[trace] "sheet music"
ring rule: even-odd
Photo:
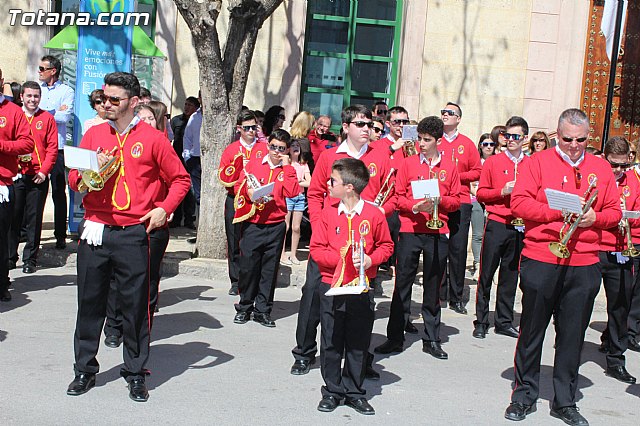
[[[87,170],[99,171],[100,168],[96,151],[81,148],[67,145],[64,148],[65,166],[70,169]]]
[[[402,136],[401,138],[405,140],[413,140],[413,141],[417,140],[418,136],[417,129],[417,125],[404,125],[403,128],[402,132]]]
[[[439,187],[437,179],[430,179],[426,180],[419,180],[411,182],[411,186],[414,199],[418,200],[419,199],[440,197]]]
[[[575,214],[580,214],[582,211],[582,204],[578,195],[548,188],[544,190],[547,198],[548,205],[552,209]]]
[[[367,286],[345,286],[341,287],[334,287],[328,290],[325,294],[327,296],[352,295],[362,294],[367,288]]]
[[[272,194],[274,189],[275,183],[276,182],[272,182],[270,183],[265,185],[260,187],[260,188],[254,190],[253,195],[251,198],[252,202],[266,196],[268,196]]]
[[[639,219],[640,217],[640,211],[634,211],[622,210],[623,215],[623,219]]]

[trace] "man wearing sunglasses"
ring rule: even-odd
[[[50,174],[52,199],[54,204],[54,235],[56,239],[56,248],[63,250],[66,246],[67,216],[66,175],[64,164],[64,145],[72,143],[72,135],[67,132],[67,124],[73,119],[74,97],[74,89],[60,81],[61,61],[54,56],[48,55],[42,57],[38,69],[39,78],[42,91],[40,108],[54,115],[58,132],[58,153],[55,164]]]
[[[463,294],[467,255],[468,236],[470,226],[472,207],[470,193],[470,187],[471,183],[479,180],[482,168],[479,153],[474,142],[457,130],[462,114],[461,107],[455,103],[449,102],[441,112],[441,118],[444,123],[444,135],[439,146],[439,151],[450,158],[456,163],[461,183],[460,203],[460,210],[449,213],[449,222],[450,236],[448,250],[449,273],[448,280],[441,288],[441,299],[449,302],[449,308],[460,314],[466,314],[467,311],[462,300]]]
[[[515,384],[511,396],[511,403],[505,411],[505,418],[516,421],[522,420],[536,409],[536,402],[539,395],[540,361],[544,339],[551,317],[555,314],[556,347],[553,371],[554,396],[550,414],[572,425],[588,425],[576,406],[581,349],[601,279],[599,263],[599,246],[603,230],[617,226],[622,216],[617,188],[610,166],[606,161],[585,152],[589,131],[589,119],[583,111],[569,108],[560,115],[557,129],[559,141],[555,149],[549,149],[532,156],[518,171],[518,178],[511,196],[512,215],[524,219],[526,231],[520,264],[520,288],[522,292],[522,312],[520,320],[520,330],[515,353]],[[550,208],[545,195],[548,188],[582,197],[583,214],[565,217],[562,211]],[[558,243],[561,238],[560,232],[566,232],[570,225],[564,221],[576,222],[575,231],[567,242],[568,257],[560,257],[549,248],[550,243]],[[590,207],[586,208],[586,201],[595,195],[590,188],[593,183],[598,192]]]
[[[78,229],[80,237],[77,252],[78,311],[74,337],[75,377],[67,389],[67,395],[76,396],[86,393],[94,386],[99,367],[96,357],[105,316],[111,276],[115,276],[115,289],[123,320],[123,351],[124,365],[120,372],[128,384],[130,398],[137,402],[146,402],[149,396],[145,382],[147,372],[145,368],[149,355],[149,234],[164,225],[189,190],[189,177],[181,162],[163,133],[140,121],[134,112],[141,91],[138,79],[131,73],[117,72],[105,75],[103,101],[108,122],[91,127],[83,137],[79,147],[97,152],[99,165],[104,166],[112,161],[117,169],[111,178],[107,179],[102,190],[86,192],[83,199],[86,214]],[[69,182],[72,190],[77,191],[83,175],[76,168],[69,171]]]
[[[377,116],[373,116],[372,118],[373,126],[371,129],[370,136],[370,143],[373,142],[380,140],[384,131],[384,124],[385,120]]]
[[[337,147],[324,151],[320,156],[314,170],[308,192],[308,209],[312,230],[320,218],[323,207],[330,204],[336,207],[340,200],[329,197],[328,184],[331,176],[333,163],[338,159],[350,157],[360,159],[368,168],[370,175],[369,182],[360,195],[366,201],[373,202],[380,191],[382,185],[391,168],[388,156],[384,151],[372,148],[369,144],[370,131],[373,125],[371,111],[363,105],[352,105],[342,111],[342,129],[347,138]],[[299,310],[296,334],[296,346],[292,351],[295,361],[291,369],[292,375],[302,375],[309,373],[310,365],[314,363],[317,350],[316,336],[320,318],[320,303],[319,290],[322,277],[317,263],[310,256],[307,265],[306,280],[302,293]],[[393,197],[380,208],[387,217],[395,210],[395,201]],[[371,369],[370,363],[374,357],[370,356],[367,369],[367,378],[379,378],[379,374]]]
[[[8,235],[12,219],[15,196],[13,178],[18,174],[18,156],[31,153],[34,148],[34,141],[30,133],[29,124],[23,111],[14,103],[7,100],[4,95],[0,94],[0,235]],[[7,241],[3,239],[0,245],[0,301],[7,302],[11,300],[11,295],[8,289],[10,282],[8,265],[9,257]],[[0,87],[4,82],[1,68],[0,70]]]
[[[224,210],[225,218],[225,231],[227,240],[228,270],[231,286],[228,294],[238,296],[239,262],[240,250],[239,246],[241,231],[239,223],[234,224],[233,220],[235,212],[234,199],[236,195],[234,187],[238,180],[245,164],[253,158],[257,158],[261,161],[268,155],[269,151],[266,143],[259,141],[257,137],[257,118],[251,110],[242,110],[238,116],[236,128],[239,134],[239,139],[233,142],[223,151],[218,170],[218,179],[222,185],[226,187],[227,193]]]
[[[505,136],[507,143],[507,148],[504,152],[487,158],[484,164],[477,191],[478,202],[484,203],[488,214],[484,232],[480,261],[480,272],[476,296],[476,318],[474,325],[473,338],[485,338],[489,324],[489,306],[492,281],[496,271],[500,266],[496,295],[496,306],[494,316],[495,333],[515,338],[518,338],[518,331],[513,324],[514,316],[513,309],[519,273],[518,269],[523,239],[523,229],[514,226],[510,203],[510,197],[517,179],[516,173],[530,160],[521,149],[527,138],[529,127],[527,122],[522,117],[514,116],[507,121]]]

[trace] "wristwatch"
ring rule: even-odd
[[[396,149],[394,149],[392,145],[389,145],[389,150],[392,154],[395,153]]]

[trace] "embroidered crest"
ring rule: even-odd
[[[36,122],[35,127],[37,130],[41,130],[43,127],[43,122],[40,120]]]
[[[284,179],[284,172],[282,171],[281,170],[277,177],[278,181],[282,182]]]
[[[631,195],[631,193],[630,189],[628,185],[625,185],[622,192],[624,197],[627,198]]]
[[[340,228],[338,225],[335,229],[336,236],[337,235],[341,234],[340,233]]]
[[[143,151],[143,146],[141,142],[137,142],[132,146],[131,151],[131,156],[134,158],[138,158],[142,155]]]
[[[256,158],[258,159],[262,158],[263,155],[262,151],[257,151],[256,154]]]
[[[7,122],[6,117],[2,116],[0,118],[0,128],[4,128],[6,126]]]
[[[447,174],[446,170],[440,170],[439,175],[439,177],[440,181],[444,182],[446,180]]]
[[[459,145],[457,150],[460,155],[464,154],[464,145]]]
[[[596,174],[594,173],[590,173],[588,177],[588,183],[591,185],[597,178]]]
[[[242,208],[245,204],[245,197],[241,195],[240,195],[237,200],[237,207],[238,209]]]
[[[229,165],[225,170],[225,175],[230,177],[231,176],[235,173],[236,170],[234,166],[233,165]]]
[[[263,204],[257,204],[257,206],[256,207],[258,211],[263,211],[265,207],[265,205]]]
[[[372,178],[376,176],[377,174],[377,167],[375,163],[370,163],[368,167],[368,170],[370,174],[370,178]]]
[[[370,226],[371,226],[369,221],[368,220],[364,220],[360,223],[359,228],[359,232],[361,236],[365,236],[369,234],[371,229]]]

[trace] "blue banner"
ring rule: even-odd
[[[132,43],[133,25],[107,26],[97,25],[98,15],[106,13],[120,13],[125,14],[133,12],[135,7],[135,0],[81,0],[79,11],[89,13],[91,17],[91,24],[79,26],[79,33],[76,70],[75,115],[73,138],[73,146],[79,146],[83,133],[83,125],[86,120],[95,116],[96,112],[90,106],[88,97],[93,90],[102,88],[104,83],[104,76],[109,73],[118,71],[131,72]],[[77,232],[78,225],[84,215],[84,210],[81,206],[82,195],[70,190],[69,221],[69,228],[71,232]]]

